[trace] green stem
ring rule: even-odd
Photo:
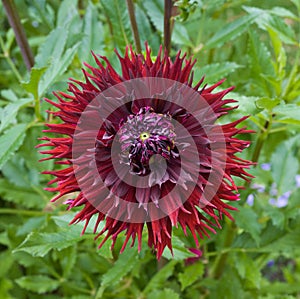
[[[167,53],[170,53],[171,45],[171,22],[172,4],[172,0],[165,0],[164,3],[164,46]]]
[[[15,65],[9,55],[9,53],[5,48],[4,42],[1,36],[0,37],[0,45],[3,52],[3,57],[4,57],[11,68],[13,72],[19,81],[22,81],[22,77],[15,66]]]
[[[13,214],[29,216],[42,216],[47,214],[47,212],[43,211],[39,211],[25,210],[11,209],[5,208],[1,208],[0,210],[0,214]]]
[[[132,32],[133,34],[135,45],[137,53],[141,53],[142,52],[140,38],[137,25],[134,9],[134,4],[132,0],[127,0],[127,6],[130,19]]]
[[[213,276],[215,279],[219,279],[221,276],[223,272],[226,265],[227,260],[229,252],[224,252],[216,259],[215,266],[213,272]],[[230,222],[227,227],[227,229],[223,246],[221,246],[225,248],[230,247],[234,239],[236,228],[235,224],[232,222]]]
[[[30,71],[32,67],[34,64],[34,60],[33,55],[26,36],[25,31],[21,23],[19,16],[17,12],[17,9],[13,0],[2,0],[4,8],[10,24],[14,31],[18,45],[20,48],[23,59],[28,71]]]

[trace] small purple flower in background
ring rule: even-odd
[[[255,183],[252,185],[253,190],[254,189],[256,189],[259,193],[263,193],[265,190],[266,189],[264,185]]]
[[[281,208],[287,206],[289,198],[291,194],[291,191],[287,191],[276,199],[272,198],[269,201],[270,204],[279,207],[277,208]]]
[[[275,264],[274,260],[269,260],[266,265],[267,267],[271,267]]]
[[[253,206],[254,202],[254,195],[253,194],[249,194],[247,198],[246,202],[249,206]]]
[[[270,192],[269,192],[271,196],[277,196],[278,192],[276,183],[272,183],[270,190]]]
[[[300,174],[298,174],[295,176],[296,186],[298,188],[300,188]]]
[[[271,169],[271,164],[269,163],[262,163],[261,166],[262,169],[266,171],[270,171]]]

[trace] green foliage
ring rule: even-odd
[[[173,254],[166,249],[158,262],[143,237],[143,249],[138,254],[136,245],[118,254],[125,236],[116,242],[115,250],[111,250],[111,241],[106,242],[100,250],[96,248],[104,237],[94,241],[94,226],[97,218],[92,218],[85,234],[80,236],[85,224],[68,225],[76,213],[63,210],[65,206],[48,203],[53,195],[43,190],[50,179],[50,175],[41,175],[42,171],[61,167],[50,161],[38,162],[42,157],[34,147],[38,144],[45,123],[54,121],[45,111],[53,108],[44,101],[44,96],[53,100],[52,91],[67,90],[67,78],[82,79],[83,62],[94,64],[91,52],[109,57],[115,67],[120,68],[112,54],[115,47],[123,54],[126,46],[134,41],[125,0],[79,1],[69,0],[35,1],[15,1],[36,62],[31,71],[27,71],[13,32],[9,27],[1,1],[0,6],[0,244],[0,298],[51,298],[83,299],[94,298],[193,299],[200,298],[291,299],[300,297],[300,220],[299,206],[300,190],[295,178],[299,173],[300,95],[299,38],[300,0],[253,1],[197,0],[175,0],[171,18],[172,36],[171,58],[180,50],[197,59],[194,69],[194,84],[205,75],[205,84],[211,85],[226,77],[222,87],[236,86],[235,91],[227,96],[236,100],[239,107],[235,112],[224,117],[227,122],[248,114],[247,127],[256,132],[247,136],[252,143],[248,151],[242,154],[240,158],[251,159],[258,163],[250,171],[256,177],[241,192],[241,200],[235,203],[236,212],[232,212],[235,222],[221,221],[222,229],[217,229],[217,234],[200,241],[201,257],[197,257],[188,249],[195,248],[194,241],[179,229],[174,229]],[[135,0],[134,4],[137,24],[142,46],[147,40],[154,56],[163,42],[164,20],[164,0]],[[270,170],[262,169],[261,163],[270,163]],[[195,261],[187,265],[187,258]],[[254,203],[247,201],[249,194]],[[100,224],[98,232],[104,227]]]

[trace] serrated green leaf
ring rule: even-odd
[[[72,48],[69,48],[61,58],[60,60],[56,60],[46,71],[42,77],[39,83],[39,86],[38,91],[40,96],[44,94],[46,92],[50,85],[54,83],[66,70],[70,64],[71,64],[80,43],[76,43]]]
[[[292,190],[295,185],[295,177],[298,172],[299,167],[299,163],[297,158],[294,154],[295,149],[294,148],[294,144],[288,141],[285,141],[278,146],[274,152],[271,157],[271,171],[274,181],[277,185],[278,193],[280,195],[288,191]]]
[[[288,18],[296,20],[298,20],[298,16],[294,14],[291,10],[285,9],[287,8],[276,6],[278,7],[274,7],[270,10],[272,14],[276,15],[283,18]],[[298,1],[300,0],[295,0]]]
[[[30,187],[37,186],[39,183],[39,172],[33,169],[27,169],[24,164],[25,164],[24,159],[19,156],[19,154],[17,154],[13,157],[7,162],[5,164],[2,171],[4,176],[13,184],[19,187],[32,188]]]
[[[238,101],[239,108],[238,106],[239,111],[243,112],[247,115],[249,115],[253,116],[260,112],[261,110],[257,108],[256,104],[255,103],[258,98],[259,97],[252,97],[244,96],[239,94],[231,93],[231,97]]]
[[[277,33],[282,41],[283,42],[287,44],[295,45],[299,44],[298,43],[296,39],[296,35],[292,28],[285,23],[280,17],[276,17],[274,16],[270,21],[268,25],[270,27]]]
[[[204,75],[205,77],[205,82],[214,82],[223,79],[229,74],[233,72],[237,69],[242,67],[234,62],[223,62],[221,63],[217,63],[206,65],[205,66],[200,68],[196,67],[194,73],[194,78],[195,82],[198,82]]]
[[[29,103],[32,102],[32,99],[28,99],[24,98],[25,99],[20,99],[16,102],[10,103],[3,108],[0,109],[0,133],[5,129],[12,123],[16,121],[16,117],[17,113],[21,108],[25,106]]]
[[[131,44],[133,42],[130,24],[129,16],[127,12],[126,1],[114,0],[102,0],[101,3],[104,8],[105,13],[108,21],[111,27],[112,32],[111,33],[110,38],[112,38],[116,47],[123,49],[127,45]]]
[[[1,90],[0,94],[2,95],[0,96],[11,102],[15,102],[19,100],[17,95],[15,94],[13,90],[9,89],[5,89]]]
[[[5,132],[1,137],[0,135],[0,170],[6,162],[17,149],[21,146],[23,141],[25,137],[25,133],[27,128],[26,124],[18,124]]]
[[[292,255],[297,251],[299,250],[300,238],[300,230],[298,229],[293,231],[285,234],[278,237],[267,245],[260,248],[263,253],[263,251],[268,252],[278,252],[287,255]]]
[[[15,185],[11,183],[5,179],[0,179],[0,194],[3,200],[17,204],[24,206],[22,207],[40,209],[45,207],[46,202],[41,194],[32,188],[28,187],[20,187]],[[43,193],[42,189],[40,193]]]
[[[173,237],[172,235],[172,242],[173,256],[172,254],[169,250],[165,250],[162,255],[165,258],[170,260],[174,259],[175,260],[179,260],[181,261],[185,259],[190,257],[194,257],[195,255],[188,250],[183,242],[178,237],[174,235]]]
[[[31,291],[40,294],[53,291],[57,289],[59,287],[60,283],[60,282],[49,277],[44,275],[30,275],[32,276],[27,276],[17,279],[16,282],[19,286],[29,291]]]
[[[51,219],[53,219],[56,224],[57,225],[61,228],[65,228],[69,226],[70,222],[72,221],[76,214],[76,212],[73,213],[71,212],[60,216],[52,216]],[[97,219],[97,215],[94,215],[89,221],[89,223],[85,231],[86,234],[93,234],[94,228],[96,224]],[[76,223],[76,230],[80,231],[81,232],[85,226],[85,222],[78,222],[80,223]],[[98,229],[99,230],[101,230],[103,228],[104,224],[103,222],[99,224]]]
[[[78,14],[77,7],[77,0],[65,0],[61,2],[57,15],[57,21],[56,26],[59,27],[63,28]]]
[[[87,235],[80,236],[78,229],[74,226],[72,226],[72,229],[66,229],[59,232],[53,233],[40,233],[34,232],[29,234],[26,238],[13,252],[23,251],[27,252],[33,256],[38,256],[42,257],[46,255],[51,249],[61,250],[68,247],[73,245],[87,237]]]
[[[124,252],[119,255],[118,259],[112,267],[102,276],[102,280],[101,285],[97,293],[96,298],[102,298],[102,295],[106,288],[109,286],[113,287],[114,286],[126,275],[131,271],[135,264],[137,260],[137,256],[136,249],[130,248],[124,250]]]
[[[185,26],[183,24],[176,22],[175,21],[174,28],[172,34],[172,40],[176,43],[180,45],[188,46],[190,47],[194,47],[193,43],[192,43],[187,30]]]
[[[240,206],[238,212],[235,213],[235,220],[238,228],[242,229],[250,234],[255,241],[258,246],[260,239],[260,233],[262,228],[260,224],[258,222],[258,215],[252,209],[248,207],[244,207]]]
[[[159,289],[163,287],[165,282],[173,273],[174,268],[177,263],[177,261],[173,260],[171,260],[161,269],[153,276],[143,291],[144,294],[147,294],[151,292],[151,290],[155,289]]]
[[[98,13],[96,7],[91,3],[89,3],[84,16],[83,23],[83,31],[84,35],[81,43],[78,49],[78,55],[81,61],[85,61],[86,62],[91,63],[92,59],[91,51],[95,51],[98,52],[102,50],[103,46],[103,35],[99,33],[104,31],[102,24],[98,19]]]
[[[49,34],[44,42],[40,47],[37,55],[35,58],[35,68],[38,69],[45,67],[50,63],[52,64],[55,61],[59,61],[62,55],[66,42],[68,35],[68,28],[61,27],[57,27]]]
[[[147,298],[148,299],[164,299],[169,298],[176,299],[180,299],[179,294],[174,291],[175,290],[169,289],[164,289],[162,290],[155,290],[148,295]]]
[[[254,78],[258,83],[262,80],[261,75],[264,74],[273,77],[275,76],[275,72],[274,67],[271,60],[271,55],[264,43],[260,42],[259,36],[255,31],[251,31],[250,33],[249,31],[250,40],[249,38],[248,54],[250,66],[253,73]],[[264,82],[261,83],[264,84]]]
[[[181,284],[181,290],[183,291],[189,286],[195,282],[199,279],[201,279],[202,276],[204,272],[204,265],[200,262],[198,262],[184,268],[184,272],[183,273],[179,273],[178,278]]]
[[[280,208],[279,210],[278,207],[275,207],[270,205],[270,206],[267,207],[266,212],[265,210],[266,215],[270,217],[272,222],[274,226],[278,227],[280,229],[284,229],[285,221],[285,215]]]
[[[239,253],[234,257],[235,260],[235,264],[234,264],[240,276],[245,282],[247,286],[248,287],[252,289],[253,288],[259,289],[261,282],[261,273],[259,269],[251,257],[244,253]]]
[[[144,1],[144,3],[143,4],[150,19],[156,29],[161,33],[163,32],[163,22],[164,8],[163,1],[161,0],[155,0],[151,1]]]
[[[274,108],[273,111],[276,115],[278,117],[280,117],[280,119],[289,119],[300,120],[300,106],[295,104],[284,104],[286,105],[281,105],[277,107]]]
[[[46,215],[42,216],[29,218],[27,221],[24,222],[22,226],[19,227],[16,233],[17,236],[26,235],[32,232],[32,231],[40,229],[45,225],[47,217]]]
[[[137,25],[140,37],[141,43],[143,43],[143,41],[148,41],[151,46],[153,53],[157,52],[160,45],[160,34],[157,34],[159,33],[152,30],[151,31],[151,26],[150,21],[148,17],[143,8],[138,5],[139,4],[138,2],[135,6],[135,11],[137,23]]]
[[[58,253],[60,258],[60,263],[62,267],[63,271],[63,276],[64,278],[68,278],[71,275],[75,265],[77,257],[77,246],[71,246],[67,248]]]
[[[22,83],[22,87],[28,92],[34,95],[34,99],[39,98],[38,87],[41,76],[43,75],[47,68],[48,67],[37,68],[33,67],[31,70],[29,82]]]
[[[229,41],[237,37],[247,30],[248,26],[258,17],[257,13],[252,15],[247,15],[240,18],[230,23],[225,25],[222,29],[215,33],[205,44],[204,49],[205,49],[222,46],[224,43]]]
[[[53,28],[53,23],[54,15],[53,11],[50,6],[47,5],[46,0],[34,0],[30,2],[32,3],[31,4],[35,9],[37,11],[34,11],[36,17],[38,17],[42,23],[47,25],[49,29]]]
[[[264,97],[259,99],[255,102],[258,108],[263,109],[270,110],[270,111],[278,105],[279,105],[280,101],[278,98],[270,98]]]

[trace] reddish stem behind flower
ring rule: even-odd
[[[16,40],[20,48],[22,55],[23,59],[28,70],[29,72],[34,64],[34,60],[32,52],[30,47],[23,27],[20,21],[19,15],[18,15],[16,6],[15,5],[13,0],[2,0],[9,22],[14,31],[16,38]]]
[[[141,53],[141,44],[138,29],[135,15],[134,10],[134,4],[132,0],[127,0],[127,4],[129,16],[130,18],[131,26],[133,34],[136,50],[139,53]]]
[[[165,0],[164,5],[164,44],[165,50],[169,53],[170,53],[171,43],[171,22],[172,6],[172,0]]]

